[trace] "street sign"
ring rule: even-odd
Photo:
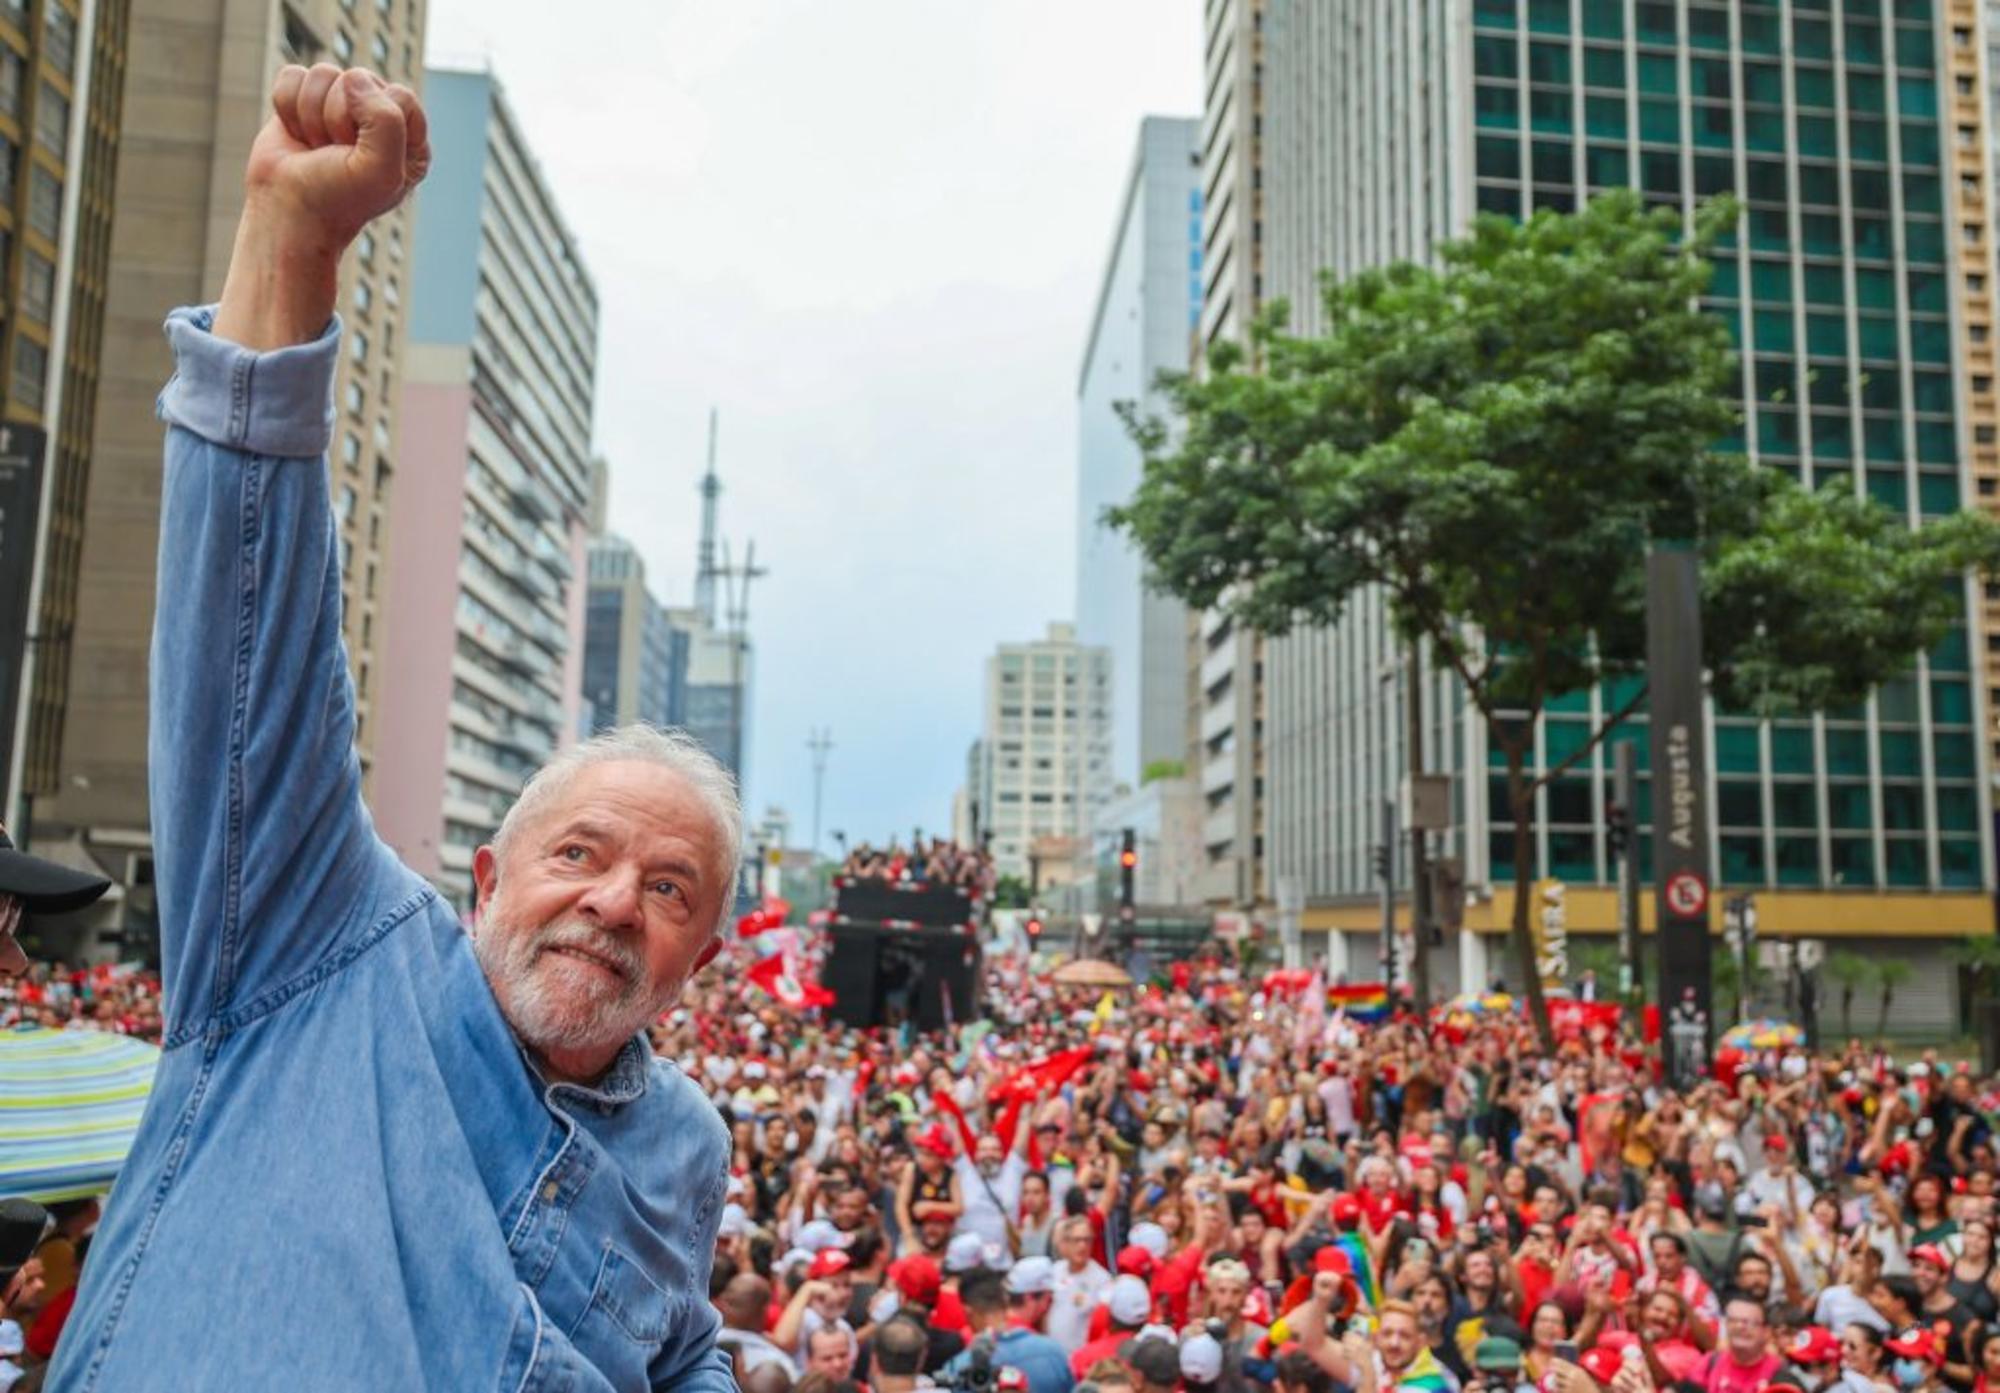
[[[1675,915],[1686,918],[1700,917],[1707,908],[1708,890],[1700,875],[1691,871],[1682,871],[1670,876],[1665,885],[1664,896],[1667,906]]]
[[[1451,825],[1450,793],[1451,789],[1451,776],[1438,774],[1419,774],[1403,778],[1401,789],[1400,821],[1405,829],[1432,832],[1447,831]]]
[[[34,568],[46,434],[40,428],[11,424],[0,425],[0,800],[7,796],[12,759],[18,698],[26,697],[21,689],[28,635],[28,604]]]
[[[1695,554],[1687,546],[1658,545],[1646,555],[1648,710],[1653,797],[1652,863],[1658,889],[1659,1009],[1671,1021],[1670,1071],[1675,1085],[1687,1086],[1708,1063],[1712,1006],[1711,947],[1708,917],[1710,854],[1699,575]]]

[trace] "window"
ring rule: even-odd
[[[46,0],[43,59],[67,78],[73,75],[78,22],[59,0]]]
[[[350,431],[344,435],[342,443],[342,463],[351,468],[357,468],[361,457],[362,445],[360,438]]]
[[[55,284],[55,267],[51,262],[30,248],[25,254],[21,302],[23,311],[33,320],[45,324],[51,321]]]
[[[345,398],[346,406],[349,414],[358,417],[364,414],[365,404],[365,391],[358,382],[350,382],[347,387]]]
[[[21,114],[25,66],[20,56],[10,47],[0,45],[0,111],[18,121]]]
[[[32,164],[28,217],[28,226],[53,242],[57,241],[60,228],[62,193],[61,183],[55,175],[39,164]]]
[[[371,40],[370,51],[375,68],[379,71],[387,70],[390,50],[385,37],[378,31]]]
[[[352,39],[344,30],[336,29],[333,40],[332,49],[336,59],[344,66],[351,65],[353,57],[354,47]]]
[[[350,356],[355,363],[364,363],[367,359],[369,345],[367,335],[363,332],[356,330],[349,335],[350,351]]]
[[[9,391],[14,404],[39,413],[43,406],[48,354],[45,348],[22,335],[15,336]]]
[[[370,309],[372,302],[372,291],[368,282],[364,279],[358,279],[355,284],[353,295],[354,307],[358,313],[366,314]]]
[[[373,266],[376,244],[376,239],[371,231],[364,229],[357,239],[356,244],[358,259],[363,266]]]
[[[69,121],[69,101],[50,84],[45,81],[40,86],[35,115],[35,140],[43,148],[59,158],[65,156]]]

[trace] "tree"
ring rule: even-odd
[[[1852,1037],[1851,1014],[1852,1002],[1857,992],[1874,974],[1874,966],[1869,960],[1849,951],[1838,951],[1829,955],[1824,963],[1827,977],[1841,988],[1842,1035]]]
[[[1185,764],[1181,760],[1161,759],[1147,764],[1141,772],[1141,786],[1160,780],[1180,778],[1186,774]]]
[[[1022,909],[1030,907],[1031,901],[1029,885],[1026,880],[1017,875],[1008,874],[997,877],[992,903],[994,907]]]
[[[1895,988],[1908,982],[1913,974],[1910,964],[1903,959],[1886,958],[1875,965],[1875,973],[1881,987],[1880,1012],[1878,1023],[1878,1038],[1886,1038],[1888,1022]]]
[[[1133,537],[1161,588],[1269,634],[1337,622],[1360,594],[1380,595],[1395,631],[1457,677],[1506,767],[1506,816],[1512,820],[1513,944],[1544,1043],[1553,1047],[1529,932],[1536,790],[1573,768],[1644,701],[1644,553],[1659,541],[1693,546],[1704,568],[1704,636],[1712,693],[1724,709],[1769,717],[1858,701],[1964,619],[1963,573],[2000,562],[2000,528],[1970,512],[1915,530],[1851,489],[1811,492],[1714,444],[1738,429],[1737,370],[1723,322],[1698,310],[1711,248],[1737,217],[1728,200],[1705,204],[1689,228],[1626,191],[1599,198],[1575,216],[1542,211],[1524,224],[1483,216],[1467,239],[1442,245],[1435,266],[1399,264],[1324,283],[1324,334],[1292,337],[1282,303],[1255,324],[1248,348],[1217,344],[1202,375],[1161,379],[1171,421],[1124,414],[1146,460],[1138,491],[1105,517]],[[1605,682],[1610,714],[1580,745],[1531,771],[1535,725],[1552,700]]]

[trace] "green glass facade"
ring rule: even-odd
[[[1707,307],[1725,321],[1741,354],[1744,421],[1732,447],[1811,486],[1853,487],[1915,521],[1961,507],[1960,443],[1943,182],[1939,63],[1947,36],[1933,0],[1737,0],[1475,0],[1473,7],[1473,181],[1478,209],[1520,217],[1546,207],[1568,212],[1598,191],[1626,185],[1685,215],[1705,196],[1732,191],[1743,204],[1743,221],[1720,255]],[[1713,732],[1719,880],[1726,886],[1977,889],[1985,878],[1980,832],[1982,762],[1968,646],[1962,630],[1862,707],[1798,721],[1758,722],[1718,711]],[[1609,879],[1601,822],[1612,754],[1605,748],[1544,791],[1542,873],[1578,883]],[[1622,702],[1618,691],[1582,693],[1548,715],[1539,744],[1544,768],[1587,740],[1594,719]],[[1512,824],[1489,822],[1491,876],[1508,879]],[[1503,783],[1495,771],[1486,801],[1494,819],[1507,817]],[[1637,742],[1643,786],[1647,735],[1642,718],[1617,735]]]

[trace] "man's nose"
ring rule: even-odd
[[[603,928],[629,929],[638,927],[641,917],[642,892],[641,877],[637,871],[612,868],[592,882],[578,903],[579,911]]]

